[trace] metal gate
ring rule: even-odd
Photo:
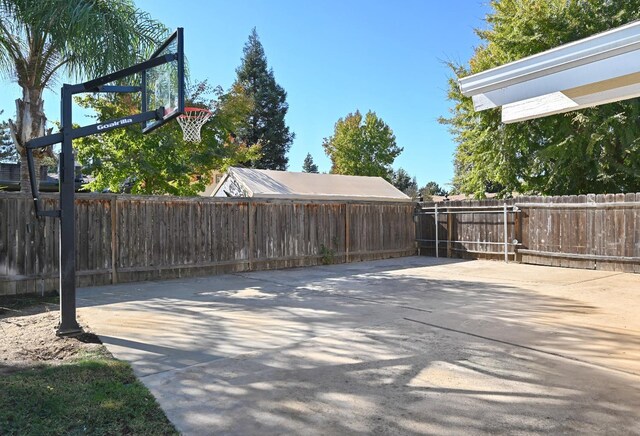
[[[422,206],[415,212],[416,230],[416,239],[419,254],[432,254],[438,257],[463,257],[467,254],[477,257],[490,257],[503,256],[505,263],[516,257],[516,247],[522,243],[518,240],[520,224],[519,215],[521,211],[517,206],[512,206],[505,203],[501,205],[471,206],[450,206],[445,203],[437,203],[432,206]]]

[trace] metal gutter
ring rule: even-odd
[[[503,88],[605,59],[627,53],[640,49],[640,20],[635,22],[570,43],[555,48],[526,58],[459,79],[460,88],[464,96],[472,96]]]

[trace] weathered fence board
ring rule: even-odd
[[[518,207],[519,213],[509,213],[507,223],[508,234],[507,242],[517,239],[519,243],[513,251],[517,260],[527,263],[565,267],[633,272],[640,272],[640,193],[546,197],[522,197],[505,200],[463,201],[438,203],[439,214],[437,223],[440,246],[439,255],[479,258],[500,258],[498,244],[503,243],[504,215],[480,213],[459,208],[495,207],[506,203],[509,208]],[[417,215],[416,234],[420,254],[435,255],[436,223],[433,215]],[[441,217],[449,211],[458,211],[447,215],[448,220]],[[422,206],[433,208],[436,204],[430,203]],[[442,246],[448,246],[450,250],[443,250]]]
[[[76,197],[77,284],[87,286],[154,279],[163,279],[237,271],[258,270],[320,264],[324,262],[343,262],[411,255],[415,253],[415,226],[413,222],[413,203],[313,202],[279,200],[191,198],[160,196],[147,196],[80,194]],[[50,291],[58,288],[58,221],[53,219],[36,219],[31,197],[16,193],[0,193],[0,295]],[[46,209],[56,209],[57,201],[55,194],[43,194]]]

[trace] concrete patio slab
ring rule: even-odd
[[[382,261],[156,282],[148,282],[82,289],[78,292],[81,319],[93,329],[116,357],[130,361],[141,380],[149,387],[178,429],[185,434],[306,434],[372,434],[607,433],[640,434],[640,275],[543,267],[483,261],[458,261],[420,257]]]

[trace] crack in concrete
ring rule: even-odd
[[[630,371],[620,369],[612,368],[606,366],[558,353],[524,345],[513,342],[498,339],[472,333],[444,326],[439,325],[404,317],[404,320],[428,326],[435,328],[452,332],[477,338],[523,349],[559,358],[576,362],[586,365],[609,371],[629,375],[640,378],[640,374]]]
[[[573,285],[602,280],[616,276],[626,273],[619,272],[618,273],[614,273],[606,276],[595,278],[588,279],[564,284],[561,286],[571,286]]]

